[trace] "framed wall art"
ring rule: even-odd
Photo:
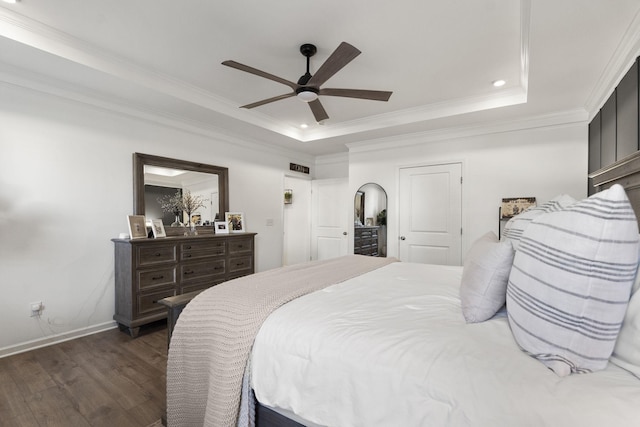
[[[530,207],[536,206],[536,197],[518,197],[516,198],[503,198],[501,206],[501,219],[510,218],[521,213]]]
[[[240,212],[225,212],[225,220],[228,225],[229,232],[236,233],[245,232],[246,228],[244,218],[244,214]]]

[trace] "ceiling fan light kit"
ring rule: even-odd
[[[318,93],[319,91],[314,88],[307,88],[303,87],[296,90],[297,98],[302,101],[307,103],[315,100],[318,99]]]
[[[343,41],[338,47],[320,67],[314,75],[310,75],[310,59],[318,51],[315,45],[307,43],[300,46],[300,51],[306,58],[306,73],[300,77],[296,83],[243,64],[230,60],[222,62],[223,65],[256,75],[288,86],[293,90],[289,93],[269,98],[240,107],[249,109],[294,96],[309,105],[316,122],[322,123],[329,117],[320,101],[318,96],[332,96],[381,101],[387,101],[393,92],[372,90],[320,88],[323,84],[361,53],[357,48]]]

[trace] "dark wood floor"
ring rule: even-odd
[[[135,340],[116,329],[44,348],[0,359],[0,426],[50,426],[73,427],[77,426],[144,427],[159,419],[166,411],[166,381],[167,337],[166,324],[162,322],[140,330],[140,335]]]

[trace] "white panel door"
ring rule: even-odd
[[[347,179],[312,180],[312,231],[311,254],[312,260],[320,260],[333,258],[347,254],[348,248],[348,237],[349,223],[347,205],[346,201],[350,198],[347,196],[348,186]]]
[[[462,186],[461,179],[461,163],[404,168],[400,168],[399,210],[399,254],[401,261],[410,262],[450,265],[460,265],[462,240],[461,213]]]
[[[293,198],[291,204],[283,204],[284,208],[283,217],[283,265],[289,265],[309,261],[311,249],[311,180],[301,178],[285,176],[284,181],[284,189],[292,189]]]

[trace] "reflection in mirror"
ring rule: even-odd
[[[354,253],[357,254],[386,257],[387,250],[386,239],[386,230],[387,196],[385,190],[378,184],[370,183],[364,185],[358,189],[354,198]]]
[[[204,208],[199,209],[191,214],[192,219],[198,226],[212,225],[216,218],[223,218],[225,213],[228,209],[228,169],[223,167],[138,153],[134,153],[134,213],[138,215],[145,215],[148,220],[162,217],[168,235],[183,234],[177,230],[173,233],[171,225],[188,224],[188,219],[185,212],[164,212],[160,206],[159,199],[171,197],[177,194],[181,195],[187,192],[206,200]]]
[[[149,218],[162,218],[165,226],[179,226],[188,222],[185,212],[164,212],[161,207],[160,200],[189,191],[194,196],[200,196],[205,202],[205,207],[192,213],[192,217],[197,217],[196,225],[212,225],[214,221],[220,219],[218,185],[218,176],[206,173],[180,170],[149,165],[144,165],[144,174],[145,215]]]

